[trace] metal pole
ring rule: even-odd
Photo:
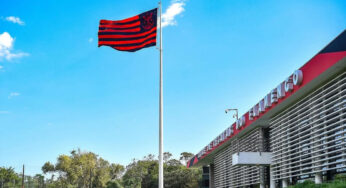
[[[162,4],[160,0],[159,4],[160,14],[160,49],[159,47],[160,53],[160,72],[159,91],[159,188],[163,188],[164,183],[163,176],[163,76],[162,58],[162,26],[161,28],[162,22],[161,18],[162,14]]]
[[[24,188],[24,182],[25,176],[24,172],[25,168],[23,163],[23,169],[22,182],[22,188]]]

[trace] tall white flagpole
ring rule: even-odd
[[[159,95],[159,188],[163,188],[164,184],[163,169],[163,69],[162,65],[163,67],[162,59],[163,61],[162,54],[162,17],[161,19],[162,13],[162,4],[160,0],[159,4],[160,14],[160,45],[159,49],[160,53],[160,68]]]

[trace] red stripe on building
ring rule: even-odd
[[[273,104],[270,108],[267,109],[257,117],[252,120],[249,119],[248,112],[243,115],[246,118],[245,125],[241,127],[237,130],[236,128],[236,123],[233,123],[232,125],[234,133],[230,136],[225,139],[217,145],[207,152],[196,161],[197,157],[196,155],[192,165],[196,163],[207,156],[224,143],[226,142],[256,121],[269,111],[273,109],[278,105],[295,93],[300,89],[315,79],[324,72],[331,67],[341,60],[346,57],[346,51],[339,52],[334,52],[318,54],[310,60],[299,69],[303,72],[304,78],[302,84],[298,86],[295,85],[292,92],[287,92],[284,98],[278,100],[278,102]]]

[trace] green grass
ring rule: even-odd
[[[309,180],[308,180],[301,183],[299,183],[293,186],[289,186],[289,188],[346,188],[346,181],[336,180],[329,183],[317,184]]]

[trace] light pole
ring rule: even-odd
[[[231,111],[235,111],[235,114],[233,114],[233,118],[237,118],[235,119],[238,120],[238,109],[226,109],[225,112],[226,114]]]
[[[236,122],[238,119],[238,109],[226,109],[225,111],[226,115],[229,111],[235,111],[235,114],[233,114],[233,118],[236,118]],[[237,140],[237,155],[239,155],[239,140]]]

